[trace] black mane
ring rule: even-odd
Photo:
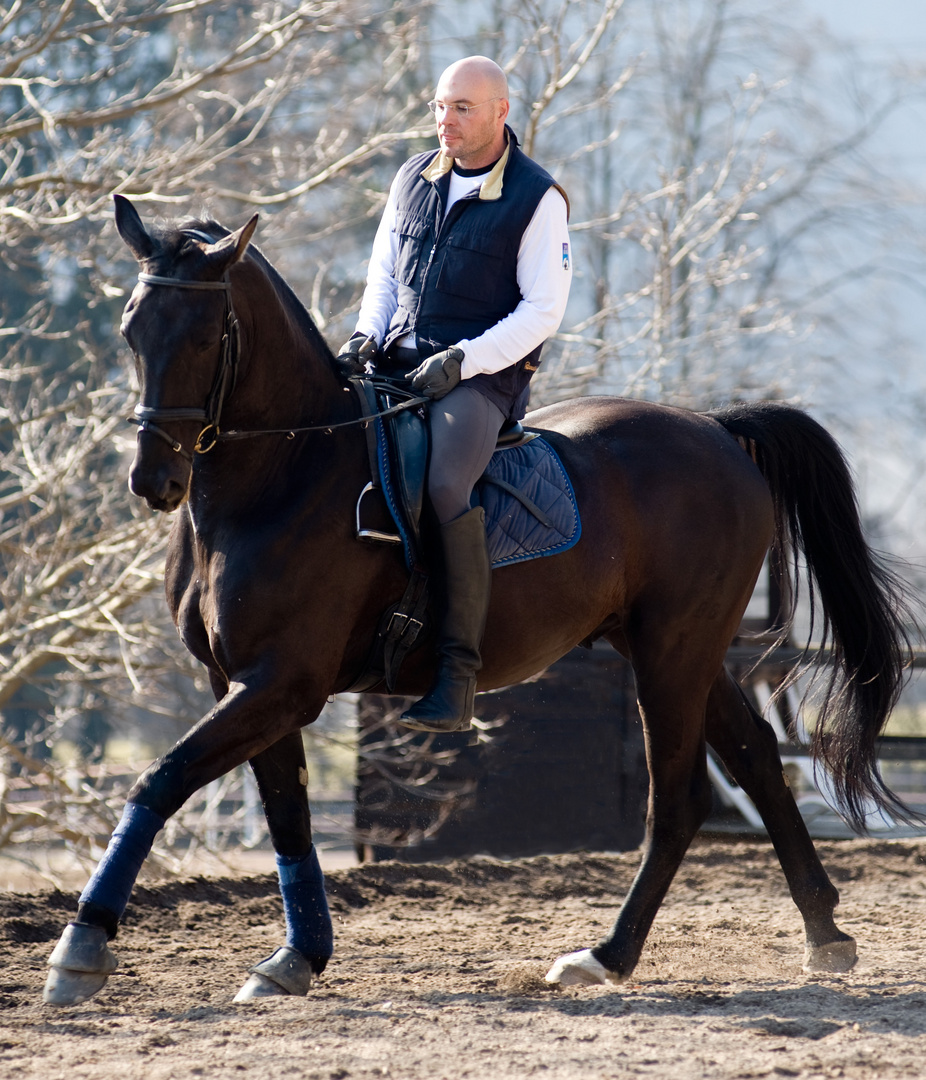
[[[332,359],[333,355],[328,345],[305,306],[289,284],[253,241],[248,247],[245,258],[253,258],[271,281],[291,321],[322,355]],[[184,243],[189,241],[189,231],[200,231],[219,240],[232,232],[212,218],[191,218],[181,222],[175,227],[165,232],[162,239],[166,247],[171,248],[175,258]]]

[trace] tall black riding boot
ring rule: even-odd
[[[428,694],[403,714],[399,722],[412,729],[436,732],[449,732],[469,729],[472,716],[477,672],[481,666],[480,647],[484,630],[490,594],[491,572],[486,540],[484,510],[478,507],[440,527],[444,556],[445,614],[438,648],[439,662],[437,677]]]

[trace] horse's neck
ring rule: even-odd
[[[349,409],[326,347],[305,312],[289,309],[292,302],[281,296],[268,276],[254,267],[249,267],[246,309],[242,313],[242,348],[240,384],[229,397],[227,426],[248,427],[282,428],[327,422],[345,418]]]
[[[242,301],[234,300],[241,324],[240,376],[223,409],[221,431],[235,434],[198,462],[190,490],[190,507],[198,530],[237,512],[256,513],[262,508],[312,500],[314,488],[326,490],[351,442],[363,436],[349,429],[334,438],[320,431],[288,436],[293,429],[341,423],[355,417],[359,407],[338,380],[327,349],[302,312],[290,312],[268,278],[252,266]]]

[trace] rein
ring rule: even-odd
[[[270,435],[284,435],[290,440],[300,433],[322,431],[330,433],[337,429],[355,426],[365,428],[374,420],[388,417],[429,402],[425,396],[414,397],[376,413],[364,415],[351,420],[296,427],[271,429],[249,429],[221,431],[219,425],[225,399],[235,387],[240,356],[240,334],[238,321],[234,311],[230,278],[227,270],[222,281],[199,281],[139,273],[138,280],[145,284],[224,292],[226,308],[225,325],[218,368],[204,408],[189,407],[159,408],[137,404],[127,421],[167,442],[175,452],[191,463],[194,459],[192,454],[159,425],[173,421],[197,420],[204,424],[193,447],[194,454],[207,454],[218,442]],[[212,243],[216,242],[204,234],[193,234]]]

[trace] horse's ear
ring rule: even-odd
[[[120,235],[140,263],[151,256],[155,250],[154,242],[147,232],[136,209],[129,199],[119,194],[114,194],[116,226]]]
[[[236,231],[209,247],[206,253],[209,264],[224,271],[243,258],[258,223],[259,215],[255,214],[246,224]]]

